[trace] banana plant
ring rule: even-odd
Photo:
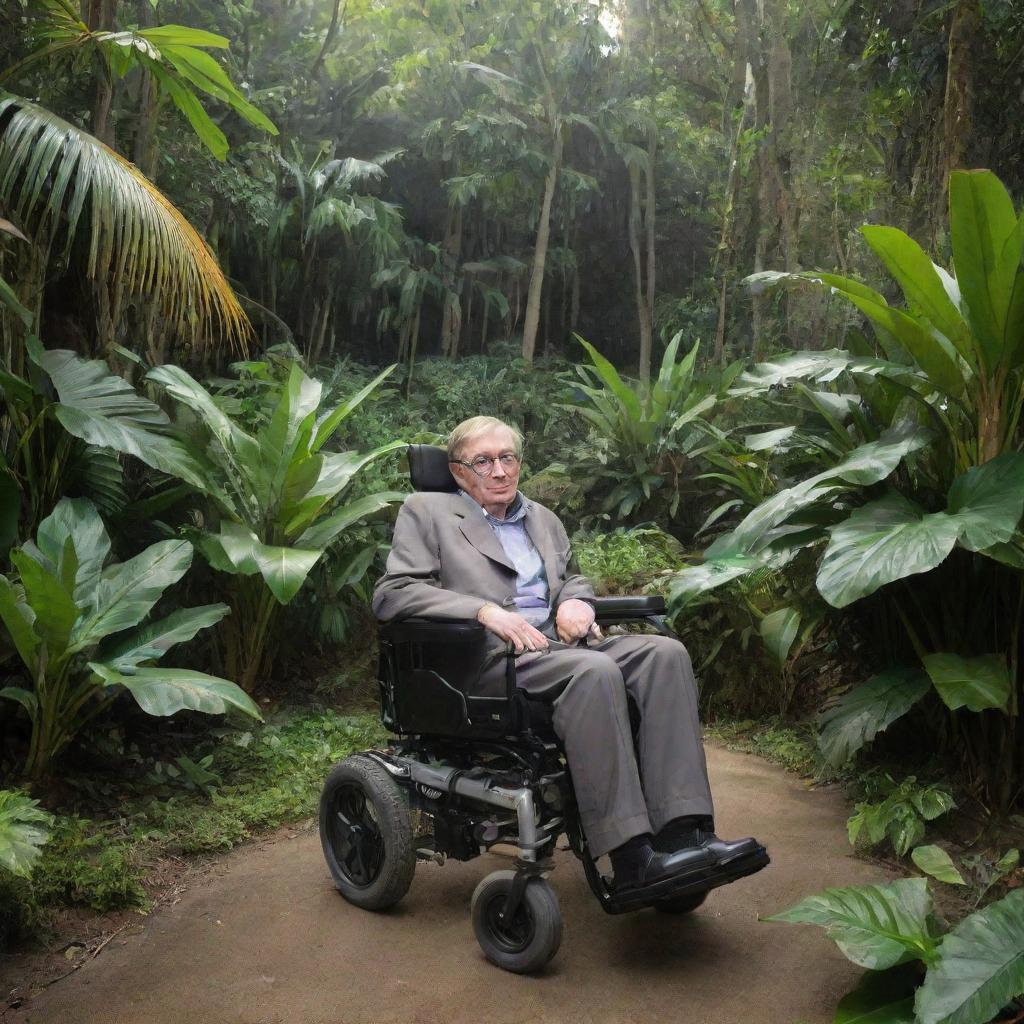
[[[354,395],[333,409],[322,408],[323,386],[294,364],[282,386],[272,415],[254,434],[246,431],[219,407],[213,396],[184,370],[173,366],[158,367],[147,375],[199,423],[187,446],[197,460],[205,460],[206,469],[200,486],[219,507],[220,521],[217,528],[201,532],[196,543],[214,568],[235,577],[229,588],[233,614],[228,635],[225,670],[249,692],[256,686],[261,670],[270,668],[274,654],[266,647],[277,611],[295,596],[326,549],[353,524],[405,497],[399,492],[377,492],[340,505],[337,500],[363,467],[404,444],[396,440],[365,453],[328,451],[325,447],[342,423],[394,370],[390,366]]]
[[[166,716],[183,709],[219,714],[233,707],[257,719],[261,715],[253,702],[235,683],[198,672],[155,665],[173,645],[191,640],[202,629],[217,623],[229,610],[222,604],[176,610],[165,618],[142,625],[166,589],[183,577],[192,562],[193,546],[186,540],[159,541],[124,563],[109,562],[110,540],[96,508],[85,499],[63,499],[40,525],[35,542],[30,541],[10,553],[15,576],[0,576],[0,618],[24,666],[24,685],[0,688],[0,699],[17,702],[27,714],[33,727],[25,768],[26,777],[39,781],[82,729],[126,690],[148,714]]]

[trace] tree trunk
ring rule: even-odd
[[[157,105],[157,92],[149,70],[142,69],[140,73],[137,115],[137,123],[132,146],[132,160],[143,174],[152,179],[155,173],[156,154],[155,137]],[[136,18],[141,29],[151,27],[155,24],[154,9],[149,0],[136,0]]]
[[[522,345],[522,357],[528,365],[532,366],[539,323],[541,296],[543,287],[545,264],[550,235],[551,209],[560,171],[563,152],[563,134],[561,125],[553,118],[553,142],[550,166],[546,179],[539,221],[525,315]]]
[[[114,141],[113,128],[110,118],[113,87],[109,69],[102,58],[98,58],[101,66],[97,79],[94,97],[92,123],[94,136],[106,145],[113,147]],[[89,13],[89,28],[94,31],[113,31],[114,26],[116,0],[90,0]]]
[[[453,359],[457,357],[459,336],[461,328],[461,304],[455,288],[458,266],[461,260],[463,211],[461,206],[456,206],[449,211],[444,243],[444,272],[442,276],[451,289],[451,293],[445,297],[441,330],[441,351],[443,355]]]
[[[944,185],[950,172],[965,166],[966,147],[973,128],[974,82],[972,51],[981,23],[980,5],[978,0],[959,0],[954,11],[948,38],[948,54],[944,104]],[[945,190],[942,186],[940,196],[944,197]]]
[[[634,162],[629,165],[630,193],[630,206],[628,220],[628,236],[634,271],[634,292],[639,325],[640,343],[638,376],[642,382],[650,381],[650,373],[652,338],[652,329],[648,304],[644,289],[640,234],[641,206],[640,169]]]

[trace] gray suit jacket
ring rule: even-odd
[[[481,510],[475,509],[467,498],[455,493],[420,492],[409,495],[399,511],[385,574],[377,583],[372,603],[375,615],[384,622],[416,616],[445,620],[474,619],[485,602],[511,608],[515,595],[517,573]],[[593,599],[594,593],[589,581],[578,573],[565,529],[556,515],[544,506],[524,497],[527,506],[526,529],[543,560],[550,589],[551,608],[570,598]]]

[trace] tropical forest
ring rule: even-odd
[[[0,1021],[175,1022],[763,1020],[769,1024],[983,1024],[1024,1020],[1024,4],[1010,0],[3,0],[0,11]],[[380,704],[380,639],[371,601],[410,482],[409,445],[443,446],[455,425],[474,415],[494,416],[523,433],[521,492],[562,520],[576,561],[599,595],[664,597],[664,622],[685,644],[695,669],[719,834],[757,835],[773,859],[766,871],[714,891],[694,913],[603,914],[566,842],[557,846],[550,881],[565,911],[565,944],[540,975],[518,978],[487,963],[473,939],[469,899],[492,857],[450,866],[429,846],[403,908],[370,915],[339,898],[321,854],[317,814],[325,779],[339,761],[396,743]],[[384,827],[365,807],[352,835]]]

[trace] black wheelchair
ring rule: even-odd
[[[443,864],[448,857],[465,862],[500,846],[513,856],[513,869],[495,871],[480,882],[471,898],[474,934],[488,960],[516,974],[538,971],[557,953],[563,922],[556,894],[547,879],[556,842],[563,833],[582,866],[591,889],[606,913],[618,914],[650,907],[672,914],[685,914],[701,906],[710,890],[765,867],[769,859],[764,848],[713,871],[701,867],[640,889],[616,893],[590,854],[576,808],[570,774],[551,726],[551,708],[518,690],[511,644],[505,658],[505,692],[492,696],[475,696],[479,677],[489,657],[486,631],[479,623],[411,619],[380,626],[379,688],[383,723],[395,737],[387,748],[362,751],[337,764],[326,779],[320,802],[320,833],[324,854],[337,889],[348,902],[371,911],[393,907],[409,890],[418,859]],[[596,619],[599,626],[645,623],[668,636],[662,597],[613,597],[596,599]],[[412,481],[417,490],[456,490],[443,449],[415,444],[408,451]]]

